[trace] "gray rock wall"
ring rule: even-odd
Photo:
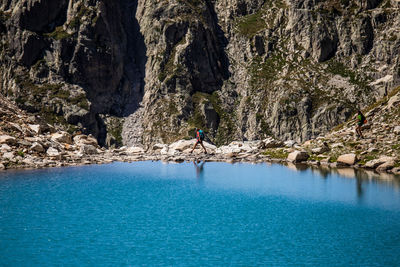
[[[116,1],[84,0],[26,0],[22,1],[0,0],[1,57],[0,74],[0,92],[28,111],[41,113],[46,119],[73,129],[81,129],[96,136],[101,144],[148,144],[173,141],[191,136],[195,127],[205,128],[212,143],[223,144],[235,139],[253,140],[273,136],[281,139],[306,140],[325,132],[349,118],[356,109],[367,106],[399,84],[400,3],[395,0],[338,1],[300,0],[255,1],[245,0],[145,0],[141,1],[125,0]]]

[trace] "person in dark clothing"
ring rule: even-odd
[[[357,122],[356,133],[362,138],[364,138],[362,134],[362,127],[367,121],[366,122],[366,117],[364,116],[360,110],[358,110],[357,118]]]
[[[207,151],[204,145],[203,146],[203,141],[205,137],[204,131],[201,130],[196,128],[196,142],[191,152],[191,154],[199,143],[200,143],[200,144],[203,148],[205,152],[206,155],[207,153]]]

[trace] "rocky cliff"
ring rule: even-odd
[[[96,136],[101,145],[169,142],[192,135],[194,127],[205,128],[211,141],[217,144],[223,144],[235,139],[252,140],[272,136],[284,140],[303,141],[317,136],[349,118],[357,108],[363,108],[388,93],[399,83],[400,69],[400,31],[400,2],[396,0],[275,0],[145,0],[141,1],[51,0],[0,0],[1,63],[0,68],[0,92],[29,112],[39,113],[50,122],[60,124],[72,131],[79,129]]]

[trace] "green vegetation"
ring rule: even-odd
[[[273,24],[277,10],[278,9],[283,9],[288,7],[285,2],[281,0],[266,0],[262,7],[256,12],[239,18],[236,22],[237,31],[244,36],[248,38],[252,38],[261,30],[273,27]]]
[[[264,10],[262,9],[257,12],[253,14],[245,16],[239,19],[237,25],[239,33],[249,38],[253,37],[257,33],[261,30],[266,28],[268,26],[263,18],[263,16]]]
[[[81,22],[81,20],[83,16],[87,16],[90,14],[91,10],[83,5],[82,4],[78,7],[78,11],[77,14],[71,21],[68,26],[75,29],[79,27]]]
[[[45,36],[58,40],[60,40],[68,38],[72,36],[72,34],[67,33],[63,28],[63,26],[57,26],[53,32],[44,34]]]
[[[367,107],[364,111],[365,112],[367,112],[375,108],[380,106],[385,103],[393,96],[400,92],[400,86],[392,90],[389,94],[378,101],[375,102]]]
[[[229,143],[233,140],[233,134],[235,130],[235,126],[234,121],[235,116],[234,112],[228,113],[222,106],[217,92],[210,94],[200,92],[196,92],[192,97],[194,108],[194,113],[190,119],[189,118],[188,123],[192,128],[196,127],[200,128],[205,129],[206,132],[210,130],[206,127],[205,118],[200,110],[200,103],[210,103],[215,111],[216,111],[220,118],[220,123],[218,127],[214,142],[217,146]]]
[[[289,153],[285,151],[282,149],[267,149],[267,150],[263,152],[263,154],[270,157],[270,158],[277,159],[285,159],[287,158]]]
[[[23,151],[17,151],[17,155],[21,157],[24,157],[25,155]]]
[[[363,89],[370,90],[371,90],[368,84],[370,82],[366,79],[364,79],[359,75],[353,71],[350,70],[342,63],[333,59],[332,59],[327,62],[327,71],[333,74],[342,76],[343,77],[349,78],[350,83],[354,84]]]
[[[113,136],[116,142],[116,146],[119,147],[123,145],[122,134],[123,120],[120,120],[122,119],[116,117],[112,117],[110,121],[107,126],[107,132]]]
[[[161,70],[158,76],[158,78],[160,82],[164,82],[168,76],[172,76],[171,78],[175,75],[179,75],[183,68],[180,64],[175,65],[174,62],[176,54],[176,50],[177,46],[185,43],[186,42],[185,38],[182,38],[172,49],[167,61],[163,64],[162,62],[161,66]]]

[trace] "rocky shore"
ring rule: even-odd
[[[135,161],[158,160],[178,163],[188,161],[212,161],[233,163],[238,162],[250,162],[254,163],[271,162],[303,164],[336,168],[348,167],[369,169],[381,173],[392,173],[400,176],[400,90],[367,111],[366,116],[369,121],[364,128],[364,139],[360,139],[355,135],[354,122],[350,121],[327,135],[299,144],[293,141],[282,142],[273,138],[253,141],[235,141],[226,146],[217,147],[204,141],[208,154],[205,153],[199,145],[193,153],[190,153],[196,139],[180,140],[171,144],[155,144],[146,149],[139,147],[126,147],[106,149],[99,146],[94,136],[77,133],[71,134],[45,122],[39,117],[31,115],[20,110],[12,103],[2,98],[0,108],[0,169],[40,168],[110,163],[116,161],[131,162]]]

